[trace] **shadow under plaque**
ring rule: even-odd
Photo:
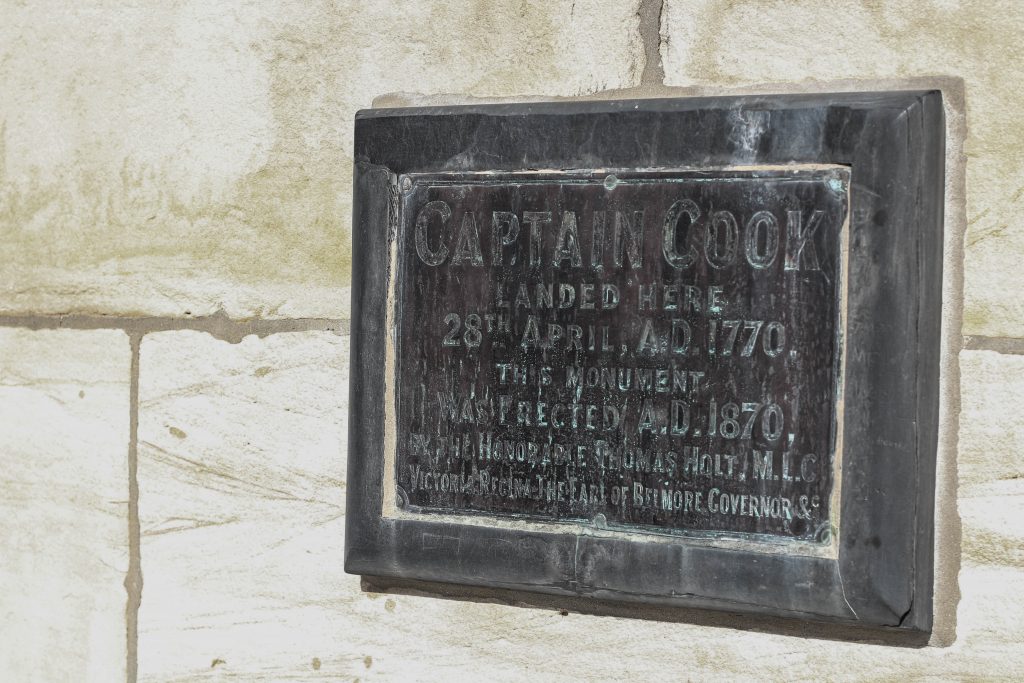
[[[941,95],[934,91],[446,107],[363,111],[356,117],[351,415],[345,569],[381,583],[436,582],[503,591],[544,593],[596,606],[625,603],[758,614],[926,636],[932,625],[933,515],[939,364],[944,132]]]

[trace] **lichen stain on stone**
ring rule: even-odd
[[[396,601],[390,598],[385,601],[385,608],[387,612],[392,613],[396,610]]]
[[[171,435],[179,439],[183,439],[187,437],[187,433],[180,429],[173,426],[169,426],[168,430]]]
[[[243,178],[237,185],[234,202],[241,214],[240,222],[251,234],[250,253],[243,247],[242,262],[231,266],[232,271],[243,278],[272,279],[286,282],[340,287],[349,284],[351,275],[350,202],[346,197],[350,190],[351,174],[347,158],[342,157],[337,166],[312,160],[307,164],[295,164],[277,159],[258,171]],[[232,250],[241,245],[231,244]]]
[[[319,658],[315,657],[312,660],[311,665],[314,670],[319,670],[321,667],[321,661]]]
[[[220,276],[240,282],[278,281],[333,286],[348,285],[351,262],[349,232],[338,196],[343,192],[328,179],[288,179],[269,182],[258,179],[284,173],[267,170],[244,179],[235,196],[222,201],[209,196],[188,199],[175,195],[174,182],[163,172],[125,160],[120,172],[80,165],[59,170],[47,181],[37,171],[16,181],[0,177],[0,232],[8,248],[16,250],[22,265],[85,269],[99,262],[116,261],[125,272],[132,270],[134,260],[156,258],[165,262],[164,268],[149,266],[150,272],[180,271],[182,276]]]
[[[731,7],[727,4],[725,7],[713,9],[701,15],[699,21],[694,21],[691,25],[697,34],[691,44],[697,47],[691,51],[685,71],[691,78],[722,84],[732,84],[738,80],[735,76],[727,75],[719,65],[720,53],[713,48],[717,43],[716,37],[720,35],[728,19],[728,13]],[[670,31],[667,35],[663,33],[664,49],[670,45],[672,39]]]
[[[373,664],[373,660],[372,656],[368,655],[363,658],[363,662],[366,669],[370,669],[371,668]]]
[[[264,377],[272,372],[272,368],[268,366],[261,366],[254,371],[254,376],[258,378]]]
[[[526,1],[495,3],[490,0],[474,0],[464,8],[457,4],[431,3],[429,25],[443,26],[462,24],[473,29],[463,33],[459,41],[430,41],[430,61],[439,64],[475,63],[489,66],[461,92],[472,95],[491,95],[499,93],[536,91],[540,82],[563,82],[574,66],[563,61],[565,56],[559,48],[559,25],[554,14]]]
[[[330,286],[348,286],[351,275],[351,251],[352,121],[355,107],[351,101],[351,76],[358,67],[351,49],[339,44],[339,36],[350,36],[357,32],[349,9],[316,3],[308,14],[292,22],[281,22],[273,35],[253,47],[265,62],[268,73],[272,141],[265,165],[240,180],[235,187],[235,206],[244,213],[246,224],[252,226],[264,252],[281,261],[266,264],[279,280]]]
[[[965,331],[976,330],[985,330],[992,319],[986,307],[981,305],[974,305],[976,306],[967,305],[964,309],[962,326]]]
[[[962,554],[965,562],[978,565],[1006,566],[1020,569],[1024,568],[1024,545],[1019,537],[1005,535],[986,529],[980,529],[976,527],[970,529],[963,536]]]
[[[314,86],[323,78],[316,60],[298,59],[290,69],[287,57],[272,53],[268,58],[273,142],[258,168],[235,179],[211,176],[204,168],[187,169],[201,178],[183,176],[184,171],[127,157],[118,165],[84,148],[61,165],[44,171],[35,167],[12,178],[0,165],[0,231],[7,248],[17,250],[21,265],[81,269],[111,261],[126,273],[141,268],[162,276],[218,278],[250,284],[266,281],[342,287],[350,283],[351,261],[350,220],[351,154],[342,141],[350,136],[350,116],[341,102],[324,102]],[[7,122],[0,120],[0,164],[6,160]],[[324,115],[336,118],[336,126],[322,126]],[[140,265],[139,259],[158,260],[160,265]],[[321,48],[336,51],[336,45],[326,40]],[[343,83],[331,83],[335,87],[344,92]]]
[[[570,95],[622,84],[621,49],[601,50],[595,38],[609,32],[616,22],[600,13],[588,16],[577,7],[571,19],[568,0],[542,4],[526,2],[414,3],[397,16],[392,6],[316,1],[269,6],[252,15],[220,17],[209,30],[225,39],[206,58],[180,72],[169,55],[187,45],[187,37],[172,35],[156,40],[157,49],[168,51],[168,61],[118,67],[125,76],[167,91],[166,121],[146,107],[122,112],[131,131],[149,123],[155,139],[105,145],[103,135],[117,137],[91,119],[96,93],[81,87],[101,65],[89,63],[51,87],[68,89],[64,103],[71,135],[69,153],[44,168],[21,169],[13,176],[7,154],[17,122],[0,120],[0,238],[19,259],[0,269],[0,277],[12,282],[11,293],[30,299],[38,292],[71,302],[134,296],[133,288],[143,290],[142,296],[172,298],[210,281],[221,291],[235,285],[258,296],[261,283],[290,287],[344,288],[351,280],[352,116],[381,93],[412,88],[461,92],[483,96]],[[245,101],[230,93],[205,109],[183,95],[190,85],[209,87],[219,79],[241,79]],[[212,170],[194,148],[196,141],[216,137],[219,132],[233,140],[231,163]],[[196,19],[173,8],[158,17],[143,13],[138,20],[160,26],[165,22],[187,23]],[[56,286],[46,273],[57,268],[70,284]],[[181,137],[178,149],[158,134],[172,129]],[[232,108],[244,102],[247,116],[237,120]],[[147,311],[147,301],[118,313]],[[264,308],[273,312],[285,302],[269,301]],[[117,45],[133,55],[130,42]]]

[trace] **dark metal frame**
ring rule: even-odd
[[[697,607],[846,623],[927,634],[932,626],[935,470],[938,427],[943,223],[944,125],[941,93],[922,91],[494,105],[362,111],[356,116],[353,236],[352,340],[345,571],[352,573],[686,607]],[[421,521],[383,517],[386,316],[391,246],[398,222],[397,175],[419,173],[591,168],[699,168],[792,163],[843,164],[851,168],[844,430],[839,546],[837,559],[709,547],[681,538],[659,542],[450,523],[425,515]],[[752,114],[765,126],[755,149],[740,147],[732,127]]]

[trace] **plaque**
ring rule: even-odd
[[[828,541],[840,383],[840,298],[849,173],[845,167],[804,170],[649,173],[495,174],[401,177],[402,286],[399,294],[397,412],[397,483],[408,509],[600,522],[610,528],[716,534],[732,533],[778,539]]]
[[[925,633],[931,626],[932,518],[937,411],[943,140],[941,97],[930,92],[374,110],[357,116],[352,380],[346,568],[350,572],[668,605],[708,607]]]

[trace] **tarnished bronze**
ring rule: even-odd
[[[844,251],[849,185],[849,171],[840,165],[697,172],[611,172],[412,174],[398,178],[399,231],[396,478],[401,504],[409,510],[508,516],[544,521],[571,520],[660,532],[829,541],[841,417]]]

